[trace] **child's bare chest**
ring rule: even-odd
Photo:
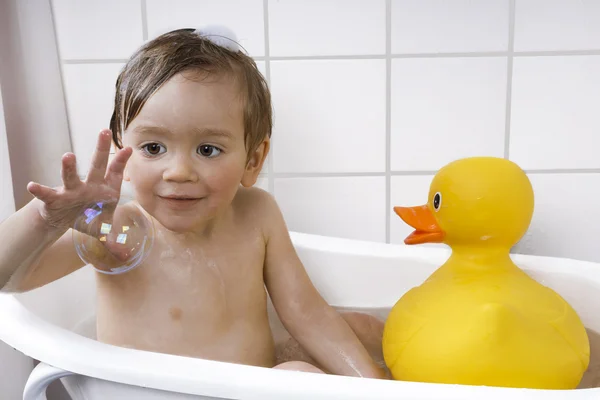
[[[182,320],[183,315],[177,311],[186,309],[198,318],[208,318],[214,321],[237,317],[241,313],[247,312],[248,302],[263,291],[263,275],[264,249],[258,244],[246,241],[239,241],[235,246],[186,248],[176,248],[164,247],[146,272],[148,291],[154,299],[164,299],[169,305],[169,316],[177,320]]]
[[[233,242],[210,246],[176,246],[166,243],[157,244],[145,264],[125,275],[114,277],[102,277],[99,281],[98,326],[99,339],[116,344],[157,351],[222,359],[237,360],[238,354],[231,354],[235,349],[253,347],[268,354],[271,339],[266,310],[266,297],[263,280],[264,244],[259,238],[232,238]],[[260,357],[258,353],[247,360],[240,360],[252,363],[262,363],[252,357]]]

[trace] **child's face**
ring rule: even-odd
[[[268,150],[268,141],[264,142],[255,153],[248,158],[244,137],[243,100],[236,83],[228,77],[210,76],[206,78],[194,72],[186,72],[175,76],[163,85],[146,103],[136,118],[132,121],[123,137],[123,145],[132,147],[133,153],[127,165],[124,179],[130,182],[137,200],[143,208],[168,229],[178,232],[186,232],[201,228],[213,218],[221,214],[231,203],[241,183],[246,187],[254,184]]]

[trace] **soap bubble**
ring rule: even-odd
[[[144,215],[139,206],[132,202],[122,202],[117,205],[102,201],[90,204],[74,223],[73,236],[76,251],[79,256],[86,264],[90,264],[99,272],[107,274],[121,274],[139,266],[148,256],[152,247],[154,239],[154,227],[152,221]]]

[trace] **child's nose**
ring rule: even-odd
[[[178,157],[170,162],[168,168],[164,171],[163,175],[163,179],[167,181],[180,182],[196,182],[198,179],[198,175],[193,167],[193,162],[187,157]]]

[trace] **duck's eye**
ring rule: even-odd
[[[433,200],[433,206],[435,210],[435,211],[439,211],[439,210],[441,206],[442,197],[440,192],[437,192],[434,197]]]

